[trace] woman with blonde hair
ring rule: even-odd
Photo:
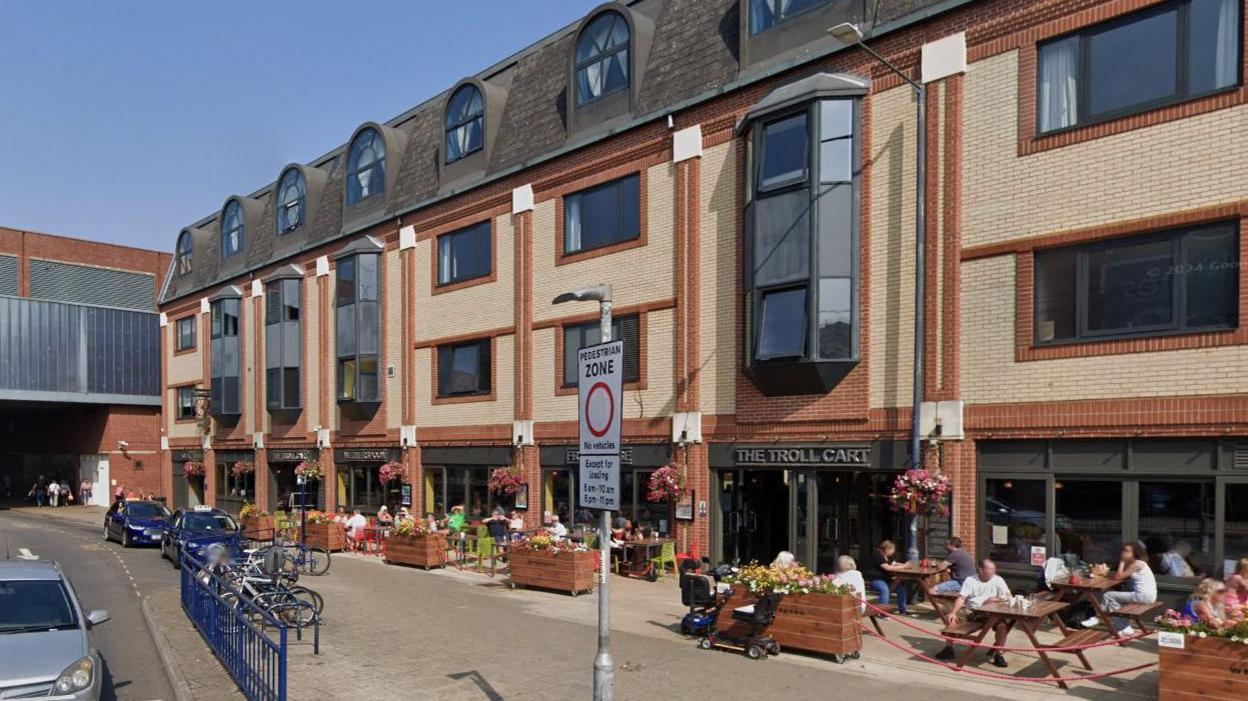
[[[771,564],[772,568],[784,570],[793,568],[799,566],[796,556],[791,552],[786,550],[780,552]]]
[[[1236,598],[1241,606],[1248,605],[1248,557],[1242,557],[1237,562],[1234,570],[1226,581],[1228,594]]]
[[[1223,582],[1210,578],[1206,578],[1200,582],[1191,596],[1189,604],[1193,617],[1199,622],[1215,628],[1221,628],[1226,625],[1225,598],[1227,590],[1226,586]]]
[[[847,555],[837,557],[834,579],[839,583],[850,587],[861,602],[860,610],[865,611],[866,594],[864,578],[861,572],[857,570],[857,565],[853,558]]]

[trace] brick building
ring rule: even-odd
[[[0,487],[8,481],[10,497],[23,500],[37,478],[64,478],[76,489],[85,478],[102,487],[94,490],[93,503],[107,504],[110,490],[119,484],[136,491],[161,493],[160,365],[157,294],[172,257],[165,253],[0,227]]]
[[[593,307],[553,306],[554,295],[578,285],[611,282],[626,357],[624,513],[719,558],[766,559],[787,548],[825,572],[839,553],[864,556],[880,538],[904,539],[902,519],[887,507],[888,484],[910,462],[917,152],[915,90],[861,49],[832,39],[826,30],[845,21],[862,25],[873,48],[925,85],[925,305],[923,394],[925,463],[954,479],[953,516],[927,524],[933,534],[952,530],[1021,576],[1033,558],[1058,553],[1096,562],[1112,560],[1122,539],[1146,541],[1167,587],[1248,553],[1248,365],[1242,360],[1244,165],[1241,0],[832,1],[644,0],[604,4],[582,19],[387,122],[362,124],[344,145],[309,163],[285,166],[274,185],[237,197],[182,231],[163,295],[166,471],[175,495],[236,507],[246,498],[277,507],[299,461],[316,457],[326,476],[316,494],[325,507],[401,504],[437,514],[458,503],[477,517],[499,502],[522,507],[531,526],[553,513],[576,522],[574,349],[597,341]],[[645,499],[647,474],[670,462],[683,469],[694,496],[679,510]],[[489,469],[521,466],[529,487],[517,500],[489,493]],[[404,481],[381,485],[376,474],[391,459],[407,467]],[[212,389],[211,423],[196,417],[195,390]],[[182,479],[183,463],[205,464],[205,478]]]

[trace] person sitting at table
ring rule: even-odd
[[[345,527],[345,536],[346,542],[350,549],[355,549],[358,545],[358,541],[363,535],[363,531],[367,526],[368,522],[359,509],[354,509],[353,514],[346,522]]]
[[[934,592],[938,594],[959,594],[965,581],[976,574],[976,568],[973,558],[963,547],[962,539],[955,536],[949,538],[945,544],[948,554],[942,567],[950,573],[950,579],[935,586]]]
[[[567,537],[568,531],[565,525],[561,522],[560,518],[557,514],[551,516],[551,521],[547,528],[547,529],[555,540],[561,540]]]
[[[394,519],[389,512],[388,507],[382,504],[379,509],[376,518],[377,525],[380,527],[389,527],[394,525]]]
[[[876,594],[881,607],[889,606],[892,591],[890,591],[890,581],[891,577],[889,570],[902,564],[897,562],[895,555],[896,547],[892,540],[883,540],[869,558],[867,566],[863,574]],[[897,612],[902,616],[908,615],[907,606],[907,592],[903,582],[897,582],[891,588],[895,593],[897,601]]]
[[[989,603],[1001,603],[1010,599],[1012,595],[1005,581],[996,574],[995,563],[988,557],[980,561],[977,572],[965,579],[950,614],[950,620],[956,620],[960,613],[967,615],[968,620],[987,620],[977,610]],[[1000,622],[994,628],[994,645],[999,648],[1005,645],[1009,627],[1005,622]],[[1000,650],[990,650],[993,665],[1000,668],[1008,666]],[[955,657],[953,646],[948,645],[936,655],[936,659],[951,660]]]
[[[1228,592],[1228,597],[1236,599],[1240,606],[1244,606],[1248,605],[1248,557],[1243,557],[1238,560],[1232,573],[1227,577],[1226,581]]]
[[[512,540],[523,538],[525,527],[523,518],[517,510],[513,509],[508,516],[508,529]]]
[[[349,518],[347,515],[344,507],[338,506],[334,518],[334,522],[345,526]]]
[[[773,569],[785,570],[794,568],[800,565],[795,555],[791,551],[780,551],[777,556],[770,565]]]
[[[1219,629],[1227,626],[1229,622],[1225,606],[1227,588],[1224,583],[1212,578],[1205,578],[1199,583],[1190,597],[1188,604],[1184,608],[1189,617],[1212,628]]]
[[[464,508],[462,505],[453,505],[444,522],[445,529],[451,533],[459,533],[463,528],[465,523]]]
[[[1139,543],[1125,543],[1121,548],[1120,561],[1116,572],[1112,578],[1118,583],[1130,581],[1130,589],[1121,591],[1106,591],[1101,594],[1102,607],[1106,613],[1111,614],[1126,604],[1136,603],[1149,604],[1156,602],[1157,598],[1156,580],[1147,560],[1148,554]],[[1112,624],[1121,635],[1130,636],[1135,634],[1134,629],[1124,621],[1111,617]],[[1082,621],[1083,627],[1088,628],[1098,625],[1102,620],[1097,616],[1093,616]]]
[[[413,520],[408,507],[402,506],[399,510],[395,517],[395,524]]]
[[[849,586],[862,603],[860,605],[860,612],[864,612],[866,608],[866,601],[865,584],[863,575],[857,568],[856,562],[849,555],[843,555],[838,557],[836,561],[834,579],[840,584]]]

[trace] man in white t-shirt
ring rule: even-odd
[[[1008,601],[1011,597],[1010,590],[1004,580],[996,574],[995,562],[988,558],[984,558],[979,563],[976,574],[965,579],[950,615],[950,620],[957,620],[959,613],[966,609],[969,613],[969,620],[978,620],[976,610],[988,603]],[[1004,647],[1008,633],[1008,626],[1004,623],[999,623],[994,627],[996,647]],[[990,650],[993,665],[1002,668],[1008,666],[1000,650]],[[937,659],[954,659],[954,650],[949,644],[937,655]]]
[[[345,524],[345,535],[349,541],[349,545],[354,549],[359,535],[358,529],[367,526],[368,521],[361,513],[360,509],[355,509],[352,516],[348,518]]]
[[[555,540],[561,540],[567,537],[568,531],[565,525],[561,523],[560,517],[557,515],[552,515],[548,529]]]
[[[58,500],[60,492],[60,488],[58,482],[54,479],[49,481],[46,491],[51,506],[56,507],[59,505]]]

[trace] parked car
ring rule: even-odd
[[[170,513],[163,503],[153,501],[114,501],[105,517],[104,534],[105,540],[116,540],[126,547],[134,545],[159,545]]]
[[[202,557],[204,549],[214,543],[220,543],[236,553],[241,547],[241,526],[226,511],[208,506],[197,506],[190,509],[177,509],[164,529],[160,545],[161,556],[171,560],[175,569],[180,568],[181,553],[186,552],[196,557]]]
[[[102,610],[83,611],[73,588],[58,565],[50,561],[28,560],[2,560],[0,564],[0,699],[41,698],[72,700],[96,700],[100,698],[103,672],[101,660],[90,638],[89,629],[110,619],[109,612]]]

